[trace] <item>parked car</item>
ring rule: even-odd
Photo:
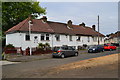
[[[104,50],[108,50],[113,51],[111,50],[116,50],[117,47],[112,44],[104,44]]]
[[[104,51],[104,47],[101,45],[94,45],[96,46],[92,46],[88,49],[88,53],[92,53],[99,52],[103,52]]]
[[[78,56],[78,51],[73,48],[74,47],[66,46],[63,46],[59,47],[54,47],[53,50],[55,52],[52,53],[52,57],[59,57],[64,58],[70,56]]]
[[[119,47],[119,43],[110,43],[117,47]]]

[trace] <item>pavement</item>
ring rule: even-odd
[[[4,65],[13,64],[17,64],[21,62],[16,62],[4,61],[0,61],[0,66]]]
[[[27,56],[20,55],[22,56],[12,55],[8,55],[6,56],[10,56],[6,58],[7,61],[16,62],[27,62],[37,60],[48,59],[52,57],[51,54],[43,54],[39,55],[35,55]]]
[[[18,54],[7,54],[6,57],[6,61],[15,62],[26,62],[38,60],[48,59],[52,58],[52,53],[48,54],[43,54],[37,55],[25,56]],[[82,50],[78,52],[82,54],[87,53],[87,50]]]

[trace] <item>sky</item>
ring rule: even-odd
[[[40,6],[46,8],[47,15],[46,13],[45,17],[46,15],[48,19],[48,21],[60,22],[63,23],[67,23],[68,20],[72,20],[73,24],[78,25],[83,22],[87,25],[86,26],[92,27],[90,26],[95,25],[96,25],[96,29],[97,31],[98,16],[99,14],[100,20],[100,32],[105,35],[107,34],[114,33],[117,31],[118,31],[118,2],[40,2]]]

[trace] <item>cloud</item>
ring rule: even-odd
[[[44,2],[40,4],[44,7],[47,7],[47,12],[46,16],[48,17],[48,20],[58,22],[67,23],[68,20],[72,20],[74,22],[72,23],[77,25],[81,23],[81,22],[85,22],[87,26],[92,26],[93,24],[97,25],[98,21],[97,23],[97,16],[100,15],[100,29],[101,33],[106,34],[117,31],[118,29],[117,27],[118,23],[117,24],[118,20],[118,18],[117,13],[118,15],[117,7],[117,3],[106,3],[102,2],[100,3],[92,2],[94,3],[90,2],[79,2],[75,3],[77,2],[72,3],[68,2]]]

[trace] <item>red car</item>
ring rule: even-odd
[[[104,50],[108,50],[113,51],[111,50],[116,50],[116,46],[115,46],[111,44],[105,44],[104,46]]]

